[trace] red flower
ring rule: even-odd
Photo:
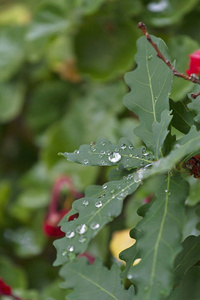
[[[43,230],[46,235],[51,237],[58,238],[62,237],[65,235],[61,230],[59,225],[58,227],[58,224],[64,216],[65,215],[70,211],[73,200],[83,197],[83,196],[80,192],[76,190],[70,178],[68,177],[63,176],[58,179],[55,183],[54,187],[53,188],[51,201],[49,206],[49,210],[44,222],[43,226]],[[68,192],[66,204],[66,207],[62,207],[59,211],[58,205],[59,207],[60,194],[61,190],[64,186],[67,188]],[[78,217],[78,213],[74,215],[70,216],[70,217],[68,221],[74,220],[73,219]]]
[[[188,70],[185,70],[190,77],[192,73],[193,74],[199,75],[200,73],[200,49],[198,50],[193,53],[189,55],[190,59],[190,65]]]
[[[4,283],[4,282],[0,277],[0,295],[6,295],[11,296],[12,294],[12,292],[11,287]]]

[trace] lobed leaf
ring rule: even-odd
[[[84,252],[92,238],[110,221],[121,213],[123,202],[127,195],[131,194],[136,190],[139,185],[139,181],[134,181],[134,173],[127,176],[123,179],[106,183],[102,186],[92,186],[86,189],[85,197],[75,201],[72,206],[72,210],[64,217],[60,224],[62,231],[66,233],[65,237],[54,242],[54,244],[57,249],[57,258],[54,264],[59,265],[75,259],[77,255]],[[79,214],[78,218],[72,221],[68,222],[68,217],[76,213]]]
[[[185,134],[187,134],[191,128],[192,125],[194,125],[194,113],[188,110],[186,106],[183,101],[178,101],[176,102],[170,99],[170,107],[172,110],[173,117],[172,120],[172,126],[173,126],[180,131]]]
[[[174,271],[174,284],[175,286],[179,284],[182,278],[186,273],[190,267],[194,266],[200,259],[200,236],[196,237],[197,236],[188,236],[184,241],[182,245],[183,249],[176,258],[173,273]]]
[[[172,177],[169,173],[166,177],[165,175],[163,182],[158,190],[156,194],[156,198],[146,213],[144,218],[139,222],[133,235],[136,240],[135,246],[141,259],[140,263],[129,270],[128,278],[137,286],[137,294],[135,299],[142,299],[146,300],[161,299],[168,296],[173,287],[173,276],[172,272],[175,258],[178,253],[181,249],[182,232],[184,224],[184,202],[187,196],[188,188],[187,182],[182,179],[179,174],[175,173]]]
[[[103,300],[120,300],[124,299],[131,300],[133,296],[133,288],[130,288],[128,291],[124,289],[120,279],[120,268],[116,263],[112,265],[110,270],[103,266],[101,261],[98,258],[93,265],[89,265],[86,259],[83,257],[74,263],[70,263],[62,267],[60,274],[66,281],[62,284],[63,287],[68,288],[74,289],[72,293],[67,296],[67,299],[72,300],[86,300],[90,299]]]
[[[199,266],[195,266],[191,268],[190,268],[183,278],[183,279],[180,286],[176,288],[175,289],[172,293],[169,298],[166,299],[171,300],[200,300],[200,284],[199,286],[200,278],[200,268]]]
[[[71,161],[85,165],[96,166],[113,166],[118,165],[124,168],[138,168],[152,163],[153,155],[143,147],[136,149],[129,140],[125,138],[121,138],[117,145],[113,145],[111,142],[104,138],[99,138],[96,143],[92,143],[89,145],[82,145],[79,149],[74,151],[74,153],[62,153],[62,155]]]
[[[170,114],[170,111],[166,110],[164,110],[161,115],[161,119],[160,123],[156,121],[153,123],[152,128],[153,135],[154,141],[154,153],[157,160],[158,158],[163,156],[162,149],[164,142],[169,132],[168,128],[171,121],[172,117]]]
[[[146,37],[141,37],[137,42],[138,51],[135,57],[136,62],[138,66],[134,71],[130,72],[125,75],[125,81],[131,87],[131,92],[125,96],[124,103],[131,111],[138,115],[140,120],[140,124],[134,131],[136,135],[142,139],[149,149],[154,150],[154,142],[152,128],[153,122],[160,122],[161,118],[161,114],[165,109],[169,110],[169,101],[168,97],[170,93],[172,84],[172,71],[165,65],[163,61],[158,58],[154,49],[146,39]],[[169,55],[165,43],[160,39],[152,37],[153,41],[157,43],[158,47],[167,59],[169,59]]]

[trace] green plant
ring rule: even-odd
[[[188,159],[199,153],[200,145],[199,124],[199,98],[200,87],[198,77],[193,75],[189,76],[179,73],[170,62],[170,58],[167,47],[161,39],[149,36],[143,24],[139,24],[147,38],[141,37],[137,43],[137,53],[135,57],[137,68],[125,75],[125,80],[131,90],[124,98],[124,104],[131,111],[139,117],[140,125],[133,131],[143,141],[144,145],[137,149],[127,138],[121,138],[115,146],[105,138],[99,138],[95,144],[83,145],[72,153],[65,153],[61,154],[69,160],[87,166],[110,166],[109,181],[100,186],[91,186],[86,189],[84,198],[74,201],[72,210],[60,221],[61,228],[66,236],[54,242],[57,252],[56,266],[63,265],[59,274],[64,278],[63,287],[74,290],[66,298],[83,300],[94,298],[99,299],[125,299],[152,300],[167,299],[172,300],[199,299],[200,287],[200,268],[198,264],[200,257],[200,238],[198,234],[200,209],[198,195],[195,200],[192,195],[200,187],[199,180],[189,175],[192,169],[187,163]],[[152,179],[156,180],[153,199],[139,208],[138,213],[141,218],[137,225],[130,232],[130,236],[136,240],[135,244],[121,253],[120,257],[126,262],[126,267],[120,275],[120,266],[114,263],[109,271],[98,258],[93,265],[89,265],[85,258],[76,258],[86,250],[90,242],[104,227],[122,212],[124,200]],[[180,101],[175,102],[169,98],[172,88],[173,74],[195,83],[193,92],[189,94],[188,105]],[[78,218],[68,223],[68,217],[78,213]],[[135,259],[142,259],[139,263],[133,266]],[[130,286],[127,291],[121,281],[123,277],[125,286]]]

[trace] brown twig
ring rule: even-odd
[[[180,77],[188,81],[190,81],[194,83],[196,83],[200,85],[200,81],[198,77],[194,74],[192,74],[189,76],[185,74],[180,72],[176,69],[174,67],[169,60],[166,59],[158,48],[156,44],[152,41],[151,37],[147,31],[146,28],[145,24],[141,22],[138,23],[138,29],[139,27],[142,31],[143,35],[145,35],[147,39],[153,47],[157,53],[157,55],[171,70],[174,76]],[[191,96],[194,100],[195,99],[200,95],[200,92],[196,94],[192,93],[191,92]]]

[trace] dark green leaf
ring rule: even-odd
[[[139,34],[136,24],[129,20],[123,18],[117,14],[104,12],[100,10],[97,14],[91,16],[85,19],[78,32],[75,38],[75,51],[77,58],[77,62],[78,68],[82,73],[86,74],[95,79],[102,80],[115,77],[117,75],[129,69],[132,63],[135,50],[135,42]]]
[[[92,238],[108,223],[121,213],[124,198],[128,195],[132,194],[137,188],[139,184],[133,180],[135,174],[129,174],[125,179],[109,182],[102,186],[92,186],[86,189],[85,198],[80,199],[75,201],[72,206],[73,208],[63,219],[60,224],[62,231],[66,233],[65,237],[54,242],[54,244],[57,249],[57,260],[55,261],[55,265],[59,265],[71,260],[75,259],[77,255],[84,252]],[[67,222],[69,216],[76,213],[80,213],[77,219],[73,221]]]
[[[154,49],[146,39],[145,37],[141,37],[137,42],[138,51],[135,57],[136,62],[139,66],[135,70],[125,75],[126,83],[131,87],[131,92],[125,96],[124,103],[131,111],[138,115],[141,123],[135,130],[135,134],[141,138],[147,146],[152,150],[154,149],[154,142],[152,130],[152,124],[155,122],[160,122],[162,111],[169,109],[169,101],[168,97],[171,90],[172,80],[172,71],[157,57]],[[152,37],[153,41],[157,43],[158,47],[165,57],[169,60],[169,57],[166,46],[162,40],[154,37]]]
[[[119,143],[116,145],[112,145],[111,142],[104,138],[99,138],[96,143],[89,145],[82,145],[79,150],[77,150],[73,153],[63,153],[62,155],[66,157],[68,160],[85,165],[100,166],[111,166],[118,165],[124,168],[138,168],[145,165],[152,163],[153,156],[143,147],[138,148],[140,149],[135,149],[131,142],[124,138],[120,139]]]
[[[200,300],[200,267],[196,266],[188,270],[183,279],[180,286],[176,288],[175,289],[172,293],[168,299],[169,300]]]
[[[170,99],[170,107],[172,110],[173,117],[172,120],[172,126],[173,126],[180,131],[185,134],[187,134],[191,128],[192,125],[194,125],[194,113],[188,110],[188,109],[184,103],[185,102],[179,101],[176,102]]]
[[[174,268],[173,273],[174,271],[174,285],[177,286],[180,282],[188,270],[190,268],[196,264],[200,258],[200,236],[196,237],[197,236],[188,236],[184,241],[182,245],[183,249],[181,252],[177,257],[175,261]]]
[[[86,258],[81,258],[75,263],[70,263],[61,268],[60,274],[65,280],[62,286],[68,288],[74,289],[72,293],[67,296],[67,299],[72,300],[86,300],[90,299],[103,300],[123,300],[121,299],[131,300],[133,296],[133,290],[131,287],[127,292],[122,285],[120,278],[120,269],[117,264],[113,264],[110,270],[103,266],[101,261],[97,258],[93,265],[88,265]]]
[[[140,221],[136,227],[136,231],[132,236],[137,239],[135,246],[141,259],[140,263],[130,269],[128,277],[137,287],[137,294],[135,299],[160,299],[165,296],[168,296],[173,287],[173,277],[172,273],[175,257],[181,249],[182,232],[184,223],[184,203],[187,196],[188,188],[187,182],[181,179],[180,175],[176,174],[171,177],[169,173],[164,179],[156,194],[156,198],[146,213],[144,219]]]

